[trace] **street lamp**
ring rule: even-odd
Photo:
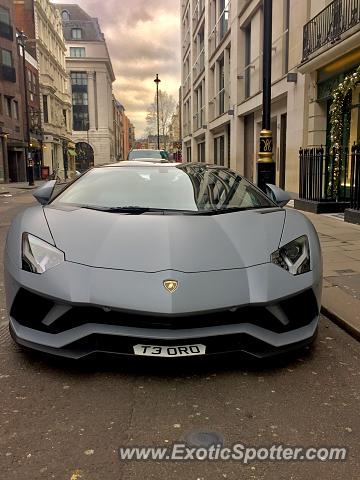
[[[159,151],[160,149],[160,133],[159,114],[159,84],[161,81],[159,78],[158,74],[156,74],[156,77],[154,81],[156,84],[156,95],[157,101],[156,99],[157,105],[157,145]]]
[[[260,143],[259,156],[257,164],[257,185],[264,191],[266,191],[266,183],[274,184],[276,175],[275,168],[275,163],[273,160],[273,145],[271,127],[271,66],[272,44],[272,0],[263,0],[263,15],[264,19],[263,36],[263,106],[262,129],[260,133]]]
[[[26,61],[25,54],[26,56],[25,45],[28,38],[23,31],[20,32],[18,32],[17,37],[18,44],[22,50],[23,73],[24,89],[25,111],[25,138],[26,142],[25,150],[25,154],[27,169],[27,173],[29,184],[29,186],[34,186],[34,173],[33,162],[31,156],[29,152],[30,140],[29,110],[28,99],[28,94],[26,72]]]

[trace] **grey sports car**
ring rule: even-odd
[[[75,359],[99,352],[171,358],[230,352],[244,352],[257,357],[266,357],[311,344],[317,333],[322,287],[322,260],[317,234],[309,220],[296,210],[282,208],[290,198],[285,192],[269,184],[268,196],[232,169],[206,164],[166,164],[127,161],[91,169],[65,187],[49,181],[34,193],[41,205],[27,209],[16,218],[8,232],[5,256],[6,295],[12,338],[22,346]]]

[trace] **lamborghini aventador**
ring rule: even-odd
[[[65,186],[50,180],[34,193],[40,205],[27,209],[16,217],[8,233],[5,255],[5,283],[11,335],[15,341],[26,347],[66,357],[77,358],[100,352],[155,357],[178,358],[232,352],[244,352],[257,357],[266,357],[311,344],[317,333],[322,287],[322,261],[318,237],[312,224],[304,215],[291,208],[284,208],[290,197],[277,187],[269,185],[267,194],[231,169],[215,165],[138,162],[127,161],[91,169]]]

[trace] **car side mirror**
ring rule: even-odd
[[[281,207],[284,207],[292,198],[289,193],[283,190],[275,185],[271,184],[266,184],[266,193],[269,198],[270,198]]]
[[[56,180],[50,180],[40,187],[35,190],[33,194],[33,195],[36,199],[41,205],[46,205],[49,201],[53,192],[56,182]]]

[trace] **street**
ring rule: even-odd
[[[326,318],[321,319],[319,336],[313,349],[292,357],[270,362],[255,362],[245,358],[197,359],[184,363],[170,359],[160,362],[126,360],[119,356],[91,359],[79,363],[66,361],[24,352],[12,342],[8,333],[2,271],[0,282],[0,393],[1,397],[0,438],[0,478],[11,480],[65,479],[72,480],[168,479],[173,478],[197,480],[238,479],[315,479],[359,478],[359,451],[360,429],[359,411],[360,389],[360,344]],[[251,446],[270,446],[274,444],[309,447],[339,446],[348,448],[348,456],[345,462],[269,462],[252,462],[246,466],[234,461],[120,462],[117,448],[129,446],[166,446],[185,439],[189,433],[214,432],[223,440],[226,446],[238,443]],[[0,257],[2,265],[6,232],[12,218],[25,207],[36,203],[28,190],[9,197],[0,196]]]

